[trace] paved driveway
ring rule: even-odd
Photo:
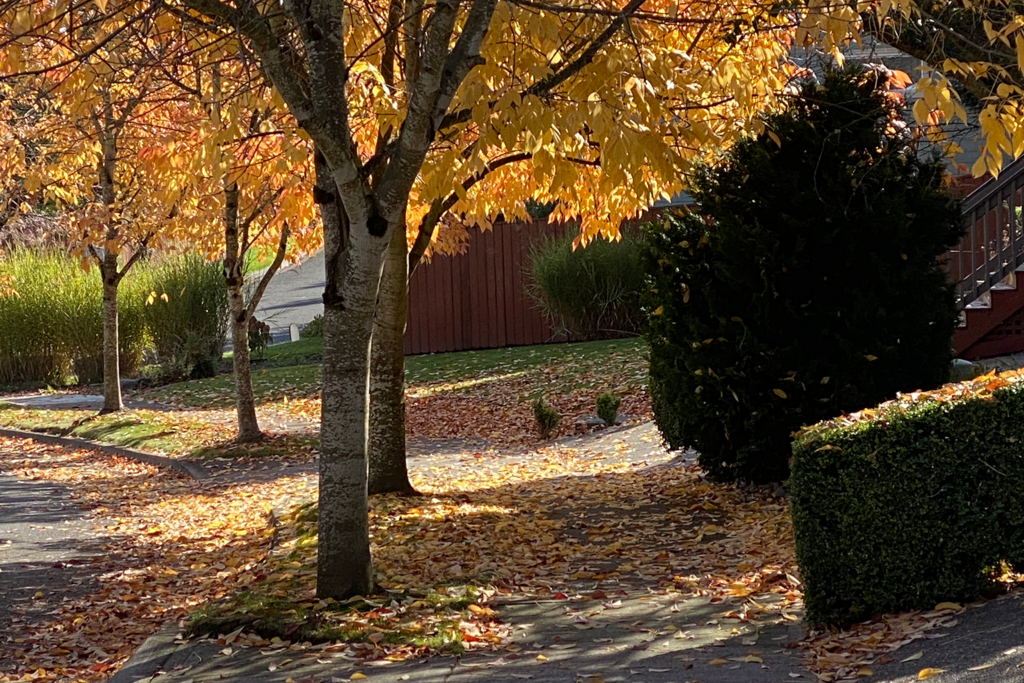
[[[322,296],[325,285],[324,256],[321,250],[297,266],[290,267],[276,275],[272,280],[262,298],[256,314],[258,319],[269,324],[275,342],[288,341],[290,324],[297,324],[300,328],[311,321],[315,316],[323,312]]]

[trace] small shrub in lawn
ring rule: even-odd
[[[548,439],[557,429],[561,420],[561,415],[540,396],[534,402],[533,407],[534,415],[538,430],[542,439]]]
[[[260,321],[254,316],[250,316],[249,320],[248,341],[251,357],[254,359],[263,359],[267,346],[272,342],[272,337],[270,327],[267,323]]]
[[[317,314],[311,322],[304,326],[300,332],[300,338],[304,339],[309,338],[322,338],[324,335],[324,322],[322,314]]]
[[[1024,373],[1014,371],[945,387],[931,392],[910,394],[872,409],[817,424],[797,434],[790,485],[796,544],[809,621],[842,625],[884,612],[933,608],[938,602],[972,600],[992,584],[1004,561],[1020,572],[1024,564]]]
[[[558,330],[573,339],[592,340],[637,335],[644,320],[639,300],[645,284],[639,258],[639,249],[635,236],[624,235],[620,241],[610,242],[603,238],[595,239],[586,246],[573,249],[573,240],[579,231],[571,230],[562,236],[546,238],[533,246],[530,257],[530,294]]]
[[[827,73],[821,85],[806,82],[787,110],[766,119],[766,134],[737,143],[721,166],[698,173],[692,191],[702,213],[669,216],[646,227],[644,261],[651,285],[645,297],[651,358],[649,386],[656,423],[671,447],[694,447],[707,474],[719,480],[777,481],[787,477],[792,432],[807,424],[879,403],[901,391],[932,388],[947,380],[952,356],[950,342],[957,320],[951,285],[938,259],[963,233],[960,204],[944,190],[944,162],[920,158],[905,130],[900,102],[883,87],[885,73],[855,67]]]
[[[605,392],[598,396],[596,403],[596,414],[609,425],[614,425],[617,419],[619,407],[621,403],[621,398],[610,392]]]

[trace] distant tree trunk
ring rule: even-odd
[[[408,258],[404,225],[396,230],[387,250],[374,321],[371,355],[370,392],[369,481],[368,489],[370,494],[389,493],[416,494],[408,478],[405,432],[405,387],[404,338],[408,309]]]
[[[235,383],[238,426],[237,442],[252,442],[262,440],[265,436],[259,427],[251,378],[249,339],[248,333],[250,316],[245,306],[242,285],[233,285],[229,282],[228,286],[232,331],[233,353],[233,370]]]
[[[316,160],[317,177],[316,198],[323,219],[326,285],[324,295],[324,330],[318,535],[319,539],[317,593],[319,597],[340,599],[372,591],[374,583],[369,543],[367,453],[370,343],[388,226],[379,224],[382,218],[375,214],[357,223],[351,222],[345,214],[329,167],[318,153]]]
[[[111,245],[119,234],[113,218],[108,217],[107,234],[108,243],[100,256],[94,248],[91,253],[98,259],[103,285],[103,357],[104,401],[101,414],[117,412],[123,409],[120,381],[119,353],[118,289],[123,273],[118,272],[118,252]],[[98,166],[98,180],[99,198],[109,211],[115,203],[116,138],[111,135],[101,135],[101,156]],[[135,255],[125,269],[125,273],[134,260]]]
[[[119,352],[118,289],[121,278],[117,270],[117,255],[109,250],[103,254],[100,269],[103,284],[103,304],[102,308],[103,324],[103,360],[104,400],[101,415],[121,411],[123,406],[120,381]]]
[[[225,251],[224,274],[229,300],[233,350],[233,372],[235,384],[238,427],[237,442],[253,442],[266,438],[259,426],[251,377],[251,363],[249,341],[249,325],[261,298],[271,279],[279,269],[285,257],[290,232],[287,225],[282,227],[280,239],[274,260],[261,277],[260,281],[247,302],[245,298],[245,256],[250,246],[248,242],[250,225],[270,203],[256,208],[252,214],[240,223],[239,216],[239,194],[237,185],[230,184],[225,187]]]
[[[233,372],[235,385],[238,428],[237,441],[242,443],[262,440],[265,436],[259,427],[251,378],[250,355],[248,334],[250,315],[244,299],[244,259],[239,245],[238,220],[238,185],[232,184],[225,187],[225,247],[224,276],[228,292],[233,348]]]

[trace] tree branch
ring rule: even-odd
[[[533,84],[521,93],[521,98],[530,95],[543,97],[570,78],[574,76],[593,61],[602,48],[608,44],[618,31],[622,29],[628,18],[642,6],[646,0],[630,0],[628,4],[618,13],[609,25],[589,46],[586,50],[575,59],[565,64],[560,70]],[[437,124],[437,130],[442,131],[469,121],[472,116],[472,108],[465,108],[447,115]],[[497,103],[491,102],[492,107]]]
[[[422,220],[417,230],[417,235],[409,255],[409,272],[410,278],[432,240],[434,230],[443,215],[455,205],[459,199],[458,194],[453,192],[443,199],[438,198],[433,201],[429,210]],[[532,154],[524,152],[507,155],[489,163],[482,169],[462,182],[462,187],[466,192],[492,172],[504,166],[530,159]]]
[[[255,290],[254,290],[246,307],[247,315],[251,318],[254,314],[259,303],[271,280],[282,264],[286,254],[288,239],[290,235],[290,228],[286,222],[282,228],[279,244],[274,259],[263,275]]]

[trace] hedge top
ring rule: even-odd
[[[819,444],[827,444],[821,447],[830,451],[836,449],[828,443],[843,434],[856,433],[871,426],[884,426],[895,419],[917,417],[924,412],[965,402],[970,400],[991,399],[996,391],[1024,383],[1024,368],[998,373],[994,370],[971,380],[943,385],[931,391],[917,391],[898,394],[896,398],[873,407],[807,426],[794,433],[794,450],[801,451],[810,449]]]

